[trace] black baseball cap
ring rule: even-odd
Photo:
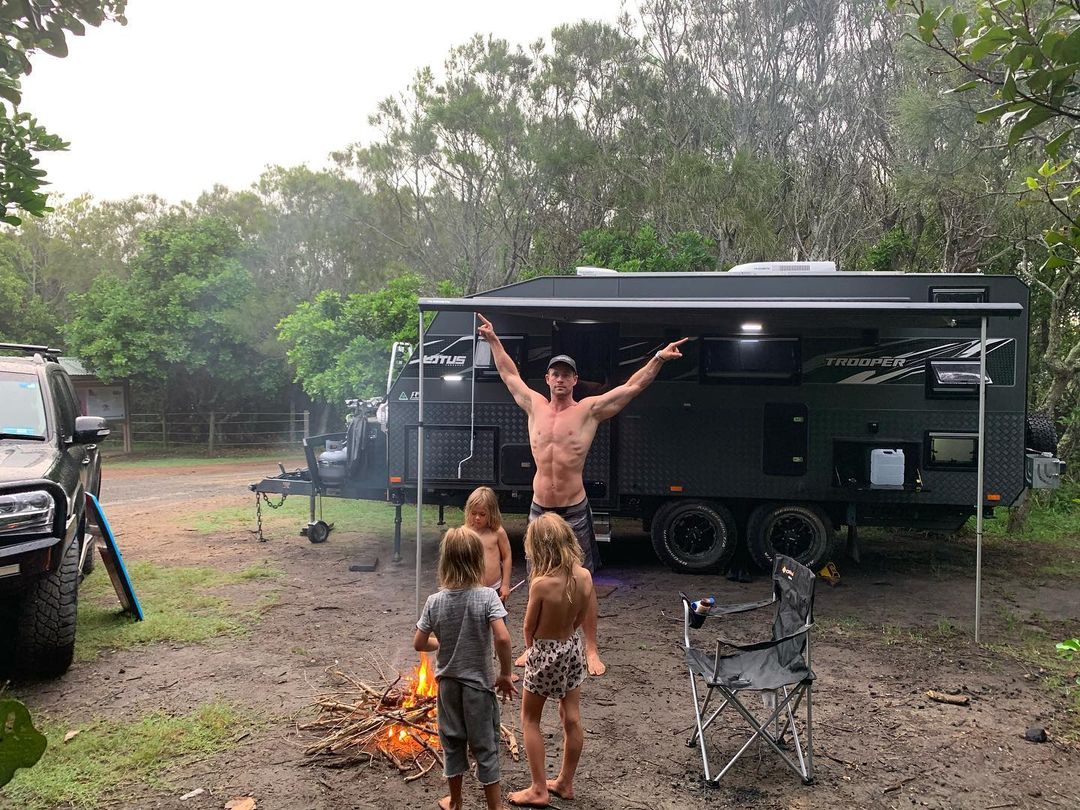
[[[577,373],[577,367],[575,361],[567,355],[561,354],[551,358],[547,366],[548,370],[554,365],[561,363],[569,366],[576,375]]]

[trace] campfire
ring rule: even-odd
[[[327,767],[345,767],[371,761],[378,756],[387,759],[409,782],[418,779],[443,762],[438,736],[436,701],[437,687],[429,657],[422,652],[420,663],[407,678],[399,674],[391,681],[376,664],[382,682],[376,687],[350,674],[336,670],[328,670],[341,686],[338,690],[317,697],[314,704],[319,713],[314,721],[300,726],[301,730],[320,732],[323,736],[304,751],[308,756],[319,757]],[[515,735],[504,725],[502,731],[513,758],[517,761],[519,753]]]

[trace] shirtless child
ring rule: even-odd
[[[529,599],[524,625],[525,640],[528,647],[522,694],[522,731],[532,781],[528,788],[509,794],[508,800],[511,805],[546,807],[552,795],[568,800],[574,797],[573,780],[583,746],[583,735],[580,717],[580,688],[587,676],[583,646],[577,631],[585,619],[593,593],[592,576],[582,565],[581,549],[574,532],[562,517],[550,512],[538,516],[529,524],[525,539],[525,553],[531,564]],[[540,726],[542,711],[548,698],[559,700],[559,710],[564,732],[563,760],[558,775],[552,781],[546,778],[544,741]]]
[[[482,486],[473,491],[468,498],[465,505],[465,525],[476,532],[480,537],[484,548],[484,575],[483,584],[497,591],[501,600],[505,603],[510,591],[510,582],[512,566],[511,551],[507,534],[502,525],[501,513],[496,494],[490,487]]]

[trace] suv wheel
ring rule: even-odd
[[[17,606],[17,617],[14,634],[14,665],[16,677],[56,677],[66,672],[72,661],[75,643],[80,543],[76,540],[68,544],[57,571],[41,576],[23,595]]]

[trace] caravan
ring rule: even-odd
[[[813,568],[830,559],[836,528],[846,526],[852,542],[858,526],[897,526],[954,531],[976,512],[1013,504],[1028,486],[1056,486],[1062,471],[1049,418],[1027,413],[1028,288],[1012,276],[836,272],[831,262],[747,264],[722,273],[622,273],[582,267],[575,276],[538,277],[466,298],[421,300],[426,319],[422,354],[416,347],[382,400],[356,403],[349,432],[307,439],[308,469],[251,485],[257,493],[305,493],[313,500],[309,539],[326,539],[326,525],[314,520],[314,498],[323,495],[407,502],[457,506],[480,484],[494,487],[506,512],[527,512],[534,470],[525,418],[498,376],[488,346],[476,337],[476,312],[490,319],[527,383],[543,393],[543,373],[551,355],[568,354],[578,362],[577,399],[622,383],[665,343],[689,335],[682,359],[666,364],[657,380],[619,415],[600,426],[585,465],[585,486],[603,539],[611,517],[640,519],[660,558],[675,570],[693,572],[722,568],[742,541],[758,564],[768,569],[775,554],[786,554]]]

